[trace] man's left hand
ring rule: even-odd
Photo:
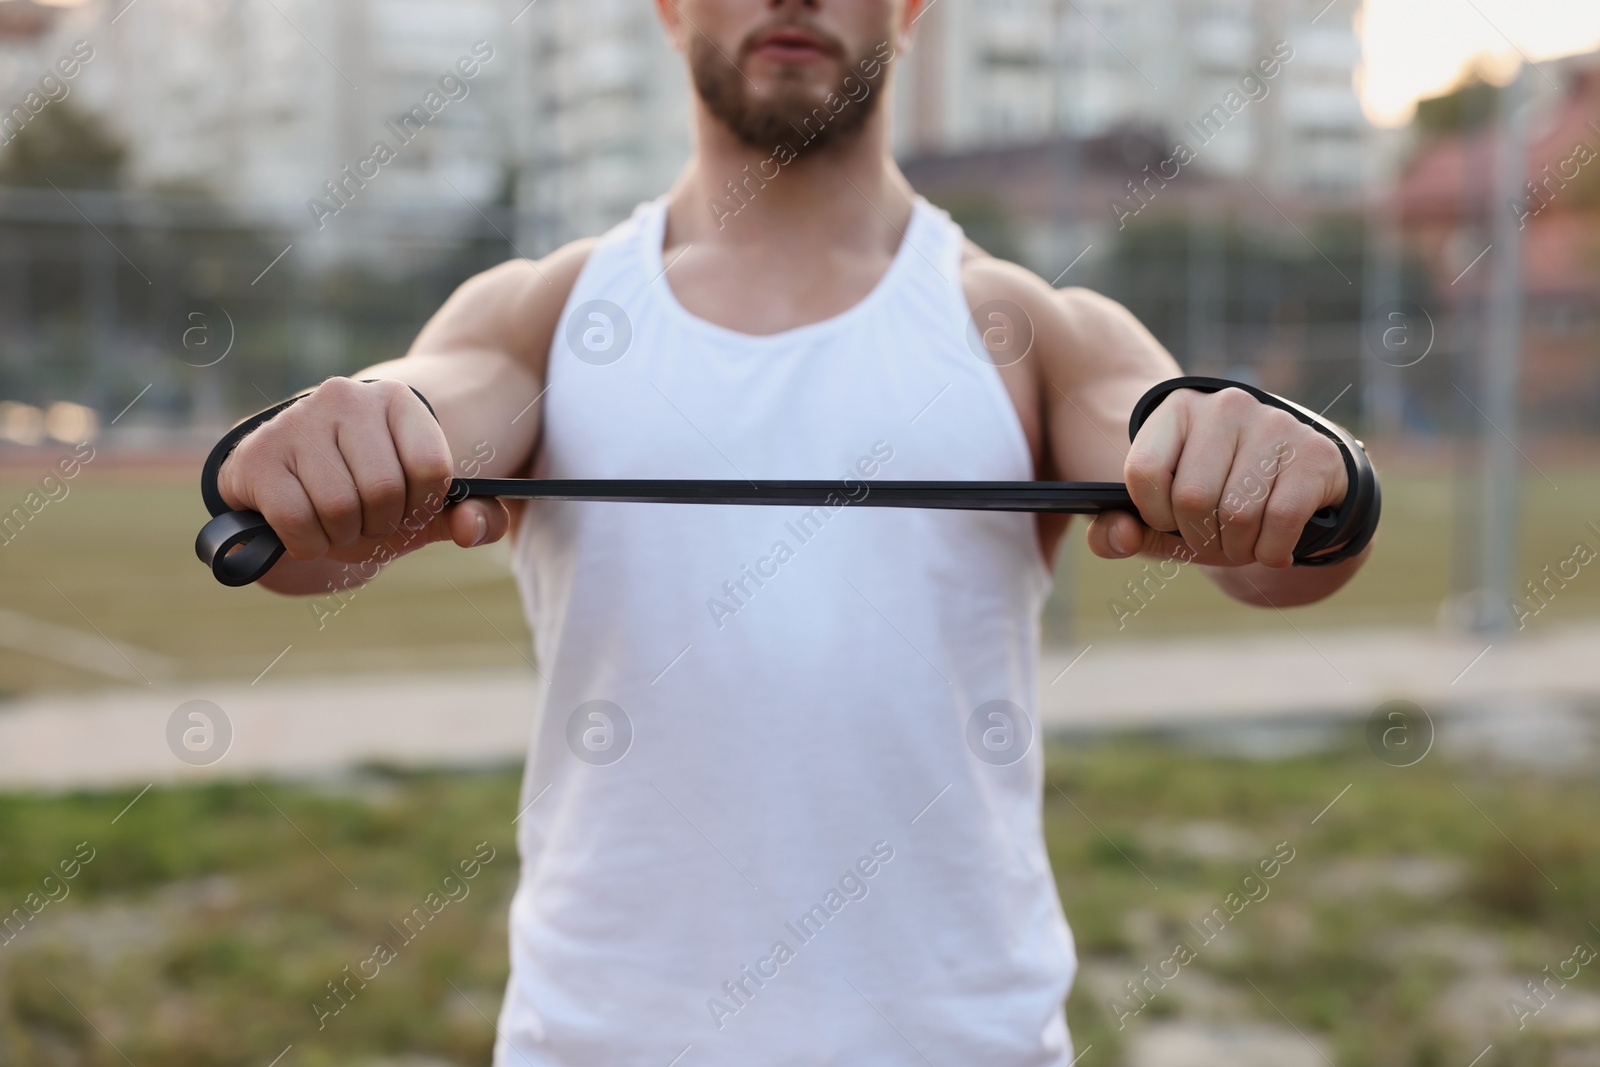
[[[1341,504],[1347,490],[1347,475],[1341,451],[1333,441],[1284,411],[1264,405],[1242,390],[1229,388],[1212,394],[1180,388],[1155,408],[1134,439],[1124,465],[1124,480],[1142,521],[1123,511],[1099,515],[1090,525],[1087,536],[1090,550],[1104,558],[1122,558],[1141,552],[1217,566],[1234,567],[1257,563],[1280,569],[1292,566],[1294,548],[1312,515],[1322,507]]]

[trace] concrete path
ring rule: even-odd
[[[1040,715],[1046,730],[1102,729],[1334,714],[1368,714],[1387,700],[1411,700],[1430,712],[1528,694],[1592,701],[1600,700],[1600,622],[1533,630],[1493,643],[1482,638],[1419,629],[1372,629],[1302,632],[1286,624],[1284,633],[1091,645],[1074,664],[1071,656],[1047,652],[1040,664]]]
[[[410,676],[321,678],[255,685],[159,684],[85,694],[42,696],[0,705],[0,790],[138,787],[155,782],[313,774],[378,760],[403,765],[470,765],[516,760],[524,750],[537,678],[529,670]],[[1537,630],[1500,643],[1421,630],[1355,630],[1224,637],[1110,642],[1043,656],[1039,678],[1041,727],[1051,733],[1368,714],[1386,699],[1411,699],[1433,714],[1529,694],[1600,704],[1600,623]]]

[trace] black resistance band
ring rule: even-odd
[[[842,499],[855,506],[1055,513],[1094,515],[1116,510],[1138,513],[1124,484],[1111,482],[807,481],[668,480],[456,478],[446,492],[448,504],[476,497],[654,503],[790,506],[837,506]],[[1306,525],[1293,554],[1297,566],[1323,566],[1358,554],[1371,539],[1379,518],[1380,494],[1376,474],[1360,442],[1337,425],[1293,403],[1244,383],[1205,377],[1179,377],[1156,385],[1136,403],[1128,425],[1130,442],[1158,404],[1173,391],[1186,388],[1208,393],[1237,387],[1264,404],[1284,410],[1337,444],[1345,462],[1349,488],[1341,506],[1321,508]],[[220,466],[240,440],[306,394],[301,394],[246,418],[219,441],[202,468],[201,494],[212,517],[196,539],[196,554],[224,586],[242,586],[258,581],[282,555],[285,547],[262,515],[253,511],[229,509],[216,487]]]

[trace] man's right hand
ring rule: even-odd
[[[394,558],[433,542],[450,540],[465,548],[498,541],[508,530],[509,514],[500,500],[480,497],[442,507],[453,468],[445,431],[409,386],[393,379],[368,383],[334,376],[243,439],[219,469],[218,489],[229,507],[260,512],[278,535],[292,560],[355,563]]]

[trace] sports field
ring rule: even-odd
[[[1101,736],[1051,742],[1044,802],[1050,855],[1083,963],[1068,1009],[1083,1067],[1303,1067],[1594,1067],[1600,1063],[1600,729],[1597,708],[1538,706],[1511,708],[1476,746],[1441,744],[1413,767],[1391,767],[1375,755],[1359,724]],[[13,920],[0,939],[0,1064],[269,1067],[442,1067],[486,1064],[506,968],[505,922],[514,873],[515,768],[439,773],[376,767],[322,781],[267,781],[46,797],[0,793],[0,906]],[[502,550],[425,549],[355,595],[320,628],[308,602],[219,587],[191,554],[202,511],[188,477],[88,471],[0,552],[0,687],[11,694],[194,678],[249,680],[268,669],[283,676],[521,663],[528,639]],[[1372,624],[1433,626],[1451,582],[1454,505],[1445,476],[1388,474],[1381,548],[1360,578],[1328,603],[1286,614],[1305,631]],[[1284,616],[1228,603],[1200,575],[1180,574],[1120,631],[1107,604],[1143,564],[1092,560],[1073,539],[1074,594],[1049,604],[1048,635],[1096,642],[1286,627]],[[1555,483],[1526,482],[1520,574],[1527,579],[1569,557],[1578,540],[1600,548],[1600,475],[1546,465]],[[1600,614],[1600,572],[1585,567],[1533,621],[1539,627]],[[375,965],[377,976],[337,999],[327,985]],[[0,479],[0,501],[21,498],[31,479]],[[380,940],[394,958],[370,964]]]
[[[473,552],[435,545],[394,565],[375,583],[337,600],[285,599],[256,588],[230,590],[219,586],[193,556],[193,537],[206,517],[190,472],[131,475],[88,467],[64,499],[46,506],[0,553],[0,694],[142,682],[142,677],[252,679],[271,663],[274,676],[368,670],[427,670],[447,667],[516,666],[529,654],[527,631],[508,570],[504,544]],[[1385,474],[1385,514],[1373,560],[1350,586],[1322,603],[1288,612],[1301,630],[1370,625],[1434,625],[1451,587],[1452,555],[1462,551],[1452,529],[1463,506],[1443,474]],[[1110,601],[1137,606],[1125,590],[1147,561],[1103,561],[1086,553],[1080,527],[1072,531],[1058,563],[1058,576],[1073,575],[1071,596],[1064,577],[1046,611],[1046,641],[1092,642],[1185,634],[1285,629],[1283,616],[1230,602],[1198,573],[1179,572],[1136,616],[1119,618]],[[1564,467],[1541,463],[1554,484],[1532,474],[1524,481],[1519,576],[1524,581],[1567,559],[1580,539],[1600,551],[1600,536],[1584,527],[1600,520],[1600,478],[1592,465]],[[1600,571],[1585,570],[1538,615],[1538,626],[1600,615]],[[36,480],[11,473],[0,479],[0,504],[20,500]],[[69,628],[88,636],[86,643],[57,646],[33,622]],[[93,635],[98,631],[123,646],[124,660]]]
[[[1267,761],[1219,753],[1214,740],[1126,737],[1051,749],[1045,804],[1051,858],[1084,965],[1068,1010],[1084,1066],[1213,1063],[1371,1067],[1464,1067],[1491,1045],[1476,1067],[1595,1064],[1600,1053],[1600,962],[1573,963],[1575,945],[1600,946],[1600,780],[1591,768],[1562,772],[1450,760],[1436,753],[1405,769],[1381,764],[1354,729],[1327,734],[1313,752]],[[511,842],[516,780],[513,770],[424,775],[374,769],[329,782],[226,785],[117,795],[0,799],[0,903],[19,907],[63,861],[92,853],[58,897],[0,947],[0,1063],[264,1067],[289,1046],[292,1065],[485,1065],[505,969],[505,918],[515,868]],[[1549,968],[1575,977],[1538,998],[1522,988]],[[378,975],[336,1000],[326,986],[356,972]],[[465,861],[493,854],[471,879],[444,880]],[[1210,1050],[1208,1059],[1172,1058],[1174,1045]],[[434,892],[429,922],[403,921]],[[367,964],[380,940],[395,952],[387,963]],[[1124,984],[1166,975],[1136,998]],[[1525,1029],[1508,1003],[1525,1004]]]

